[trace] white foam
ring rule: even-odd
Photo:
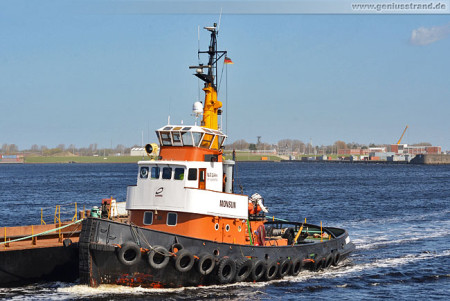
[[[441,253],[432,253],[432,252],[416,254],[410,254],[400,257],[382,259],[367,263],[352,265],[350,260],[347,259],[337,267],[331,267],[325,270],[317,272],[303,271],[297,276],[288,276],[282,279],[265,282],[244,282],[225,285],[216,285],[195,287],[175,288],[153,288],[131,287],[116,285],[101,285],[97,288],[88,287],[87,285],[71,285],[58,288],[57,292],[60,298],[62,293],[69,298],[85,298],[90,296],[109,295],[157,295],[169,293],[176,294],[192,293],[195,294],[208,293],[208,290],[214,290],[216,295],[221,293],[227,294],[227,288],[233,288],[246,287],[257,288],[262,287],[276,283],[289,282],[303,282],[311,279],[334,278],[343,277],[363,271],[374,270],[380,268],[389,267],[389,268],[434,258],[450,256],[450,250],[446,250]],[[347,284],[336,286],[346,288]]]
[[[420,236],[416,233],[413,235],[404,238],[396,239],[392,240],[388,239],[390,237],[381,237],[378,241],[370,242],[372,243],[367,243],[363,240],[353,240],[353,241],[356,245],[357,249],[372,249],[380,246],[396,244],[401,244],[409,242],[424,240],[428,240],[432,238],[443,237],[443,234],[439,232],[440,233],[428,234],[425,237],[422,232]]]
[[[430,252],[417,254],[409,254],[401,257],[376,260],[373,262],[361,264],[350,266],[345,266],[339,269],[333,270],[330,271],[329,276],[334,277],[339,277],[350,273],[354,273],[369,270],[386,267],[395,267],[411,263],[425,260],[429,260],[435,258],[450,256],[450,250],[446,250],[441,253],[434,253]]]
[[[442,217],[450,214],[450,210],[443,210],[441,211],[431,212],[418,215],[395,216],[382,218],[368,218],[363,220],[347,221],[346,224],[353,226],[356,228],[368,228],[364,225],[371,225],[372,224],[377,227],[380,225],[393,224],[397,224],[400,222],[404,223],[405,222],[416,222],[426,220],[432,220],[430,221],[439,220],[446,220],[441,218],[436,217]]]
[[[404,223],[386,226],[381,230],[379,229],[380,225],[370,227],[361,232],[361,228],[357,231],[350,230],[352,240],[356,245],[357,249],[369,249],[376,248],[383,245],[398,244],[409,242],[417,241],[449,236],[450,234],[447,229],[450,229],[450,220],[438,221],[428,223],[425,225],[420,225],[413,223],[402,224]]]
[[[56,292],[73,295],[79,297],[98,296],[99,294],[104,295],[115,295],[119,294],[130,295],[142,295],[172,293],[179,293],[212,290],[234,287],[248,286],[257,287],[262,287],[268,284],[265,282],[258,282],[254,283],[250,282],[242,282],[240,283],[236,283],[224,285],[215,285],[194,287],[172,288],[154,288],[132,287],[118,285],[108,284],[101,285],[96,288],[90,287],[86,285],[75,285],[67,287],[58,288]]]
[[[353,265],[349,264],[351,260],[347,259],[337,267],[331,267],[325,270],[317,272],[306,271],[302,271],[297,277],[289,276],[277,281],[282,282],[282,281],[301,282],[312,279],[335,278],[344,277],[364,271],[374,270],[380,268],[388,268],[395,267],[411,263],[425,260],[429,260],[434,258],[450,256],[450,250],[446,250],[441,253],[431,253],[410,254],[400,257],[383,259],[377,260],[373,262]]]

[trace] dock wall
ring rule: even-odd
[[[422,155],[417,155],[412,159],[410,163],[415,164],[450,164],[450,155],[442,154],[420,154]]]

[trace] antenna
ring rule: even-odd
[[[200,27],[198,24],[198,63],[200,66]],[[200,101],[200,80],[198,77],[197,81],[198,85],[198,101]]]
[[[198,24],[198,61],[200,64],[200,27]]]
[[[223,9],[223,7],[221,7],[221,9],[219,17],[219,21],[217,29],[217,35],[219,32],[220,26],[222,13]]]

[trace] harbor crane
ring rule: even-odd
[[[397,143],[397,145],[399,145],[405,133],[408,128],[408,126],[407,124],[402,134]]]

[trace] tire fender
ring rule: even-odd
[[[337,266],[339,264],[341,257],[340,253],[338,252],[334,255],[332,265],[335,266]]]
[[[331,254],[327,256],[326,261],[324,267],[325,268],[326,268],[330,267],[334,260],[333,256]]]
[[[185,249],[181,250],[175,254],[175,268],[180,272],[187,272],[192,269],[193,265],[194,265],[195,261],[194,255],[189,251]]]
[[[200,255],[199,259],[197,262],[197,271],[202,275],[207,275],[211,273],[214,269],[215,265],[215,259],[213,255],[211,254],[205,253],[201,255]]]
[[[129,241],[122,244],[117,253],[117,257],[120,263],[127,266],[131,266],[136,264],[136,263],[140,261],[141,257],[141,251],[139,246],[134,242]]]
[[[253,265],[251,259],[244,257],[236,261],[236,272],[235,281],[238,282],[244,281],[248,278],[252,271]]]
[[[278,271],[278,263],[277,261],[273,261],[268,263],[267,262],[266,270],[264,276],[265,279],[269,281],[274,279],[277,275]]]
[[[156,269],[162,269],[166,267],[170,259],[168,250],[162,246],[154,246],[152,250],[148,253],[148,257],[147,257],[149,265],[153,268]]]
[[[293,276],[297,276],[299,274],[303,267],[303,262],[300,258],[296,257],[298,258],[293,259],[291,267],[290,274]]]
[[[282,260],[280,264],[279,263],[278,271],[278,275],[281,279],[282,278],[289,274],[289,273],[291,269],[291,260],[286,258],[287,259]]]
[[[266,269],[266,265],[264,261],[259,259],[256,259],[253,263],[252,269],[250,274],[250,278],[254,281],[258,281],[259,280],[264,276]]]
[[[221,284],[225,284],[229,283],[233,280],[234,280],[236,272],[236,265],[235,261],[230,258],[226,257],[223,257],[219,262],[218,268],[217,271],[217,279]]]

